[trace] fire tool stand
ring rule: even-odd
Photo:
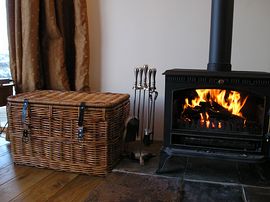
[[[138,152],[133,152],[128,156],[131,158],[139,161],[140,165],[144,165],[145,161],[155,156],[150,153],[144,152],[144,146],[148,146],[152,144],[154,139],[154,133],[155,111],[155,103],[158,96],[158,92],[156,90],[156,80],[155,82],[156,74],[156,68],[148,68],[148,65],[143,65],[145,66],[139,68],[135,68],[134,73],[135,77],[134,88],[133,86],[134,92],[133,112],[133,116],[129,119],[126,125],[126,133],[125,137],[126,143],[134,141],[137,139],[139,140],[139,145]]]

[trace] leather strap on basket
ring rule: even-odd
[[[83,101],[80,105],[79,112],[78,127],[78,139],[81,140],[83,139],[84,135],[83,121],[84,119],[85,103]]]
[[[29,128],[26,122],[27,111],[29,103],[27,99],[24,99],[22,113],[22,119],[23,129],[22,142],[26,143],[29,142],[29,131],[28,133]]]

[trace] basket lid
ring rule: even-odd
[[[113,107],[126,100],[130,98],[128,94],[113,93],[106,93],[98,92],[92,93],[86,92],[66,91],[44,90],[40,90],[42,91],[37,91],[22,93],[13,96],[9,96],[8,99],[9,102],[23,102],[25,98],[28,99],[29,103],[44,104],[62,105],[69,106],[79,106],[83,101],[87,107],[100,107],[104,108]]]

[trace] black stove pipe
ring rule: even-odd
[[[233,20],[234,0],[212,0],[211,23],[210,39],[209,62],[207,68],[208,71],[231,71],[231,52],[232,36]]]

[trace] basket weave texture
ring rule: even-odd
[[[76,172],[100,176],[105,175],[112,170],[113,166],[118,162],[121,153],[124,125],[129,113],[129,94],[103,93],[97,93],[50,91],[33,91],[35,92],[24,93],[9,97],[7,106],[10,141],[11,141],[11,150],[14,162],[18,164],[28,165],[72,172]],[[83,101],[85,104],[83,123],[84,138],[78,139],[78,120],[80,112],[80,105]],[[22,121],[22,115],[23,103],[26,98],[28,102],[25,122]],[[29,135],[29,142],[22,141],[22,137],[26,127]]]

